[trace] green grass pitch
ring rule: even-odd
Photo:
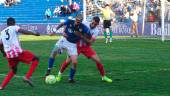
[[[24,49],[30,50],[36,54],[40,59],[40,64],[35,72],[32,77],[35,87],[33,88],[22,82],[21,76],[24,76],[27,71],[29,67],[21,62],[19,65],[18,72],[16,76],[10,82],[5,89],[0,91],[0,96],[170,96],[170,42],[168,41],[163,43],[157,39],[145,39],[141,38],[137,39],[116,39],[111,43],[105,44],[103,39],[98,39],[96,43],[92,46],[96,51],[101,59],[104,65],[105,70],[108,77],[112,78],[113,83],[102,82],[98,71],[94,62],[85,58],[84,56],[80,55],[78,59],[78,63],[77,70],[75,77],[76,83],[72,84],[68,83],[69,68],[64,72],[63,76],[62,81],[57,83],[53,85],[48,85],[44,83],[43,77],[47,68],[48,59],[50,52],[56,41],[57,36],[42,36],[38,37],[32,36],[21,36],[22,45]],[[6,59],[0,56],[0,81],[1,83],[5,75],[9,71]],[[57,74],[61,63],[66,59],[66,53],[56,57],[55,65],[52,72],[55,76]]]

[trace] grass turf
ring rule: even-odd
[[[102,61],[104,65],[107,76],[113,79],[113,83],[106,83],[101,81],[101,78],[97,69],[94,62],[85,58],[84,56],[80,55],[78,59],[79,63],[78,64],[77,72],[75,78],[77,83],[73,84],[68,83],[68,78],[69,68],[64,72],[63,76],[62,81],[53,85],[48,85],[44,83],[43,77],[47,68],[47,64],[49,55],[52,48],[56,41],[57,36],[42,36],[38,37],[30,36],[21,36],[22,44],[23,48],[30,50],[36,54],[40,59],[40,63],[37,69],[33,75],[32,79],[34,83],[35,87],[33,88],[22,82],[22,78],[19,76],[24,76],[27,71],[29,67],[21,62],[18,67],[17,77],[13,78],[10,82],[5,89],[0,91],[0,96],[88,96],[148,96],[170,96],[170,61],[170,42],[168,41],[163,43],[159,40],[155,39],[145,39],[141,38],[137,39],[116,39],[111,43],[105,44],[103,39],[99,39],[96,43],[93,44],[93,48],[95,49]],[[6,59],[1,56],[0,59],[0,81],[2,81],[5,76],[2,74],[7,74],[8,68]],[[66,53],[56,57],[55,65],[52,72],[55,76],[59,69],[60,65],[66,57]]]

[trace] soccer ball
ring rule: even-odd
[[[52,84],[56,83],[56,79],[54,75],[50,75],[46,76],[45,80],[46,84]]]

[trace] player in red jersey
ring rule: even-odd
[[[28,50],[24,50],[21,48],[18,36],[18,33],[20,33],[28,35],[34,35],[39,36],[39,33],[36,33],[22,29],[19,26],[15,25],[15,19],[10,17],[10,18],[7,19],[7,25],[8,27],[4,29],[1,33],[1,37],[0,37],[2,44],[1,42],[1,46],[3,43],[3,47],[10,70],[9,72],[3,81],[0,86],[0,90],[4,89],[13,76],[16,74],[17,70],[17,66],[19,62],[22,62],[27,64],[31,64],[30,67],[30,68],[26,74],[23,78],[23,81],[27,83],[31,86],[33,87],[32,81],[30,80],[30,76],[31,78],[33,72],[34,72],[36,68],[39,63],[39,61],[38,57],[35,56],[34,53],[33,53]],[[1,47],[0,49],[2,49]]]
[[[99,71],[101,76],[102,76],[102,80],[108,82],[112,82],[112,80],[106,76],[105,77],[105,73],[103,65],[101,62],[100,58],[98,57],[96,53],[91,46],[91,44],[84,42],[86,41],[80,40],[77,44],[78,55],[82,54],[86,56],[87,58],[91,59],[95,62],[97,67]],[[100,21],[99,17],[95,16],[97,17],[93,17],[93,19],[91,23],[87,22],[84,22],[85,25],[89,27],[91,35],[92,35],[91,40],[94,42],[95,41],[97,36],[98,36],[99,30],[96,28]],[[70,64],[70,58],[67,58],[61,66],[61,67],[56,78],[58,82],[59,80],[60,82],[62,74],[67,66]],[[71,75],[74,75],[70,72],[72,71],[70,71],[69,81],[71,82],[75,82],[74,81],[72,77],[75,77]]]

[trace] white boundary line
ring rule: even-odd
[[[170,69],[163,68],[165,69],[154,70],[150,70],[136,71],[128,71],[130,72],[126,71],[128,72],[123,72],[124,74],[128,74],[141,73],[155,72],[166,71],[170,71]],[[98,74],[75,74],[78,76],[93,76]],[[45,76],[33,76],[33,78],[42,78]],[[15,75],[14,77],[18,78],[22,78],[24,76]],[[4,77],[7,75],[5,74],[0,74],[0,77]],[[70,76],[68,75],[61,75],[64,76]],[[106,73],[109,74],[113,74],[111,73]]]

